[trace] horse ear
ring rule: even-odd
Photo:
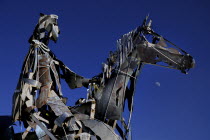
[[[40,17],[44,16],[44,14],[42,13],[40,13]]]

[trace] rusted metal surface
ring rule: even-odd
[[[51,98],[50,96],[47,100],[47,103],[53,111],[54,112],[56,116],[60,116],[66,114],[64,115],[69,117],[73,115],[72,114],[68,107],[64,104],[61,98],[59,98],[53,90],[50,94],[51,94]]]

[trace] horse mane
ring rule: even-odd
[[[118,56],[119,66],[122,65],[123,62],[125,62],[125,60],[128,56],[134,49],[135,46],[134,45],[133,40],[134,32],[132,31],[122,36],[120,40],[119,38],[117,41],[117,48]]]

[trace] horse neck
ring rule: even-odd
[[[122,63],[122,60],[118,67],[119,71],[120,71],[127,74],[128,75],[132,75],[134,71],[137,71],[135,70],[140,68],[138,68],[141,64],[142,66],[142,63],[140,59],[136,49],[133,49],[131,53],[127,54],[123,60],[124,60]],[[120,60],[119,61],[120,63]]]

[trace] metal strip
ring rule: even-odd
[[[31,79],[26,78],[22,78],[23,81],[28,84],[39,89],[41,87],[41,83],[39,81]]]
[[[33,120],[37,123],[37,126],[38,124],[40,128],[44,131],[45,131],[46,134],[53,140],[57,140],[54,136],[42,123],[32,114],[30,115]]]
[[[31,129],[33,127],[29,126],[28,126],[24,133],[23,132],[22,139],[24,140],[26,137],[28,133]]]

